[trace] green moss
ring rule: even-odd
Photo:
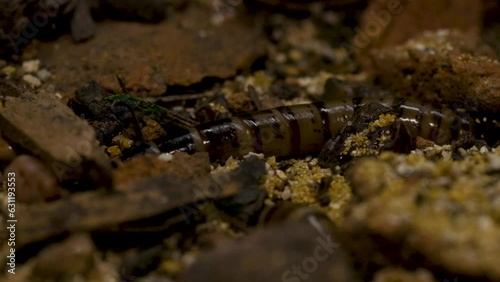
[[[127,94],[122,93],[118,93],[108,97],[109,100],[121,102],[132,107],[134,110],[138,110],[144,114],[149,116],[153,119],[158,121],[166,117],[166,111],[161,107],[154,103],[145,101],[137,97]]]

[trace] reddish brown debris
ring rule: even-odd
[[[255,27],[249,27],[241,17],[229,20],[218,26],[212,25],[208,16],[211,11],[192,5],[188,10],[176,13],[173,17],[157,25],[125,22],[105,22],[98,26],[99,35],[91,41],[75,46],[69,35],[41,46],[40,57],[42,64],[49,68],[54,75],[53,80],[65,95],[71,95],[85,81],[96,80],[105,87],[113,91],[121,91],[116,79],[117,74],[124,77],[129,91],[154,95],[159,95],[165,92],[168,85],[188,85],[199,82],[206,77],[226,78],[235,75],[238,69],[248,67],[258,57],[264,54],[265,40],[261,31]]]
[[[500,111],[500,62],[494,58],[494,53],[482,44],[478,39],[454,30],[441,30],[434,32],[428,32],[414,38],[399,46],[386,48],[372,53],[372,60],[383,87],[405,95],[410,95],[424,101],[435,103],[439,101],[444,101],[448,103],[462,104],[466,110],[486,110],[494,113]]]
[[[353,45],[358,54],[358,59],[360,63],[366,67],[370,66],[369,55],[369,51],[376,48],[398,45],[415,36],[427,30],[446,29],[456,29],[473,34],[479,34],[482,23],[482,1],[474,0],[448,0],[444,1],[424,0],[415,1],[407,0],[377,0],[370,3],[369,7],[365,10],[357,31],[357,35],[353,38]]]
[[[189,155],[185,153],[177,153],[168,160],[163,159],[157,155],[148,154],[133,158],[117,168],[114,172],[114,184],[119,185],[137,181],[143,178],[159,175],[163,173],[170,173],[182,179],[193,179],[207,174],[210,170],[210,161],[207,153],[198,153],[193,155]]]
[[[78,279],[74,277],[89,279],[92,271],[96,271],[96,264],[97,256],[95,256],[96,248],[90,236],[85,233],[78,233],[71,236],[62,242],[53,244],[48,246],[36,257],[30,279],[30,281],[46,281],[54,279],[56,277],[61,280],[71,280]]]

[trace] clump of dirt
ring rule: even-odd
[[[372,57],[377,77],[384,88],[416,97],[421,101],[438,104],[448,104],[455,108],[463,108],[468,111],[484,111],[496,114],[500,109],[500,62],[494,58],[494,53],[477,39],[464,34],[458,31],[444,29],[434,32],[427,32],[399,46],[373,51]]]
[[[371,50],[393,46],[401,44],[425,31],[431,31],[441,29],[456,29],[471,35],[478,35],[481,29],[483,8],[481,1],[470,0],[460,1],[453,0],[439,1],[425,0],[417,1],[405,0],[401,1],[385,0],[380,1],[371,1],[369,6],[365,9],[357,30],[357,34],[353,39],[352,43],[357,54],[358,62],[366,68],[369,68],[371,64],[369,56]]]
[[[208,154],[202,153],[191,155],[184,153],[179,153],[174,156],[146,154],[146,155],[135,157],[119,166],[114,172],[113,178],[116,185],[120,185],[129,182],[133,182],[142,179],[167,173],[175,175],[183,179],[190,179],[198,177],[207,173],[210,171],[210,164]],[[182,166],[178,164],[183,164]]]
[[[497,1],[363,0],[298,1],[264,0],[244,1],[126,0],[60,0],[62,12],[52,19],[71,26],[71,33],[51,42],[33,41],[11,61],[0,61],[0,110],[0,165],[4,177],[16,172],[16,277],[6,272],[0,279],[18,281],[86,280],[113,281],[274,281],[278,280],[351,281],[420,281],[500,281],[498,266],[500,227],[500,159],[498,143],[499,69],[495,53],[479,40],[482,18],[486,25],[482,38],[498,52]],[[263,111],[271,121],[278,111],[271,108],[314,102],[329,102],[349,110],[335,121],[344,129],[324,146],[322,153],[296,159],[250,153],[240,159],[230,157],[229,148],[207,145],[201,123],[241,114],[252,117],[251,111]],[[163,153],[170,141],[214,147],[229,160],[211,161],[207,153]],[[24,28],[11,23],[33,15],[45,1],[25,1],[28,9],[7,20],[10,24],[0,27],[0,43],[6,30]],[[307,123],[293,124],[294,117],[281,115],[279,126],[290,127],[290,134],[298,139]],[[61,185],[49,168],[56,160],[68,167],[69,183]],[[237,125],[258,137],[269,124],[252,124],[251,118]],[[151,23],[92,21],[115,11],[114,19],[147,21]],[[325,112],[310,108],[317,126],[326,126]],[[97,161],[78,162],[87,157],[82,145],[91,145]],[[11,212],[6,205],[0,208],[0,225],[7,222]],[[216,138],[243,141],[248,137],[214,133]],[[0,192],[0,202],[12,202],[12,192]],[[433,140],[409,138],[407,130]],[[12,251],[6,244],[0,250],[3,259]],[[369,37],[366,46],[358,45],[364,34]],[[98,2],[103,10],[94,10],[90,4]],[[440,129],[453,132],[439,135]],[[188,133],[199,130],[199,137]],[[10,265],[0,264],[4,272]]]
[[[417,150],[408,155],[400,155],[392,153],[384,153],[375,159],[366,159],[355,163],[347,177],[360,202],[353,206],[341,226],[352,249],[358,253],[358,259],[366,265],[386,266],[393,263],[407,267],[426,267],[434,272],[465,277],[483,277],[495,281],[500,279],[500,274],[495,262],[498,258],[500,247],[497,239],[500,233],[498,200],[500,196],[499,175],[500,153],[498,149],[479,148],[474,147],[463,151],[464,159],[455,162],[451,157],[451,146],[437,146],[424,150]],[[372,256],[366,256],[366,252],[373,252]]]

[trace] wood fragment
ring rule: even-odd
[[[151,102],[159,102],[166,103],[179,101],[192,100],[203,98],[208,96],[208,94],[206,93],[197,93],[193,94],[187,94],[173,95],[157,97],[149,97],[145,98],[146,101]]]
[[[241,168],[230,172],[203,175],[190,182],[167,173],[146,178],[139,181],[125,183],[112,191],[106,190],[89,191],[73,194],[67,198],[45,204],[23,205],[19,204],[16,213],[18,220],[16,246],[21,247],[69,232],[100,230],[109,230],[122,224],[133,222],[162,214],[170,214],[173,219],[178,215],[182,215],[187,223],[192,219],[188,218],[196,213],[199,206],[199,201],[216,200],[236,196],[244,190],[248,183],[254,182],[261,177],[265,170],[263,161],[248,158],[244,163],[249,163]]]
[[[259,96],[258,95],[255,88],[251,85],[249,85],[248,88],[248,92],[251,98],[255,104],[256,107],[258,111],[263,110],[264,108]]]
[[[28,244],[48,239],[66,232],[88,231],[102,229],[124,223],[143,219],[169,211],[178,209],[184,205],[194,203],[210,194],[210,184],[217,184],[212,182],[201,187],[168,174],[164,174],[133,183],[133,187],[110,191],[90,191],[73,194],[68,198],[46,204],[32,205],[18,205],[17,216],[18,220],[16,245],[22,247]],[[221,189],[217,197],[224,197],[234,193],[233,187],[228,186],[229,189]]]

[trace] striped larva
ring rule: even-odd
[[[198,125],[182,136],[161,142],[158,146],[162,152],[171,152],[184,151],[189,153],[200,152],[208,152],[212,160],[225,159],[231,156],[240,157],[250,152],[261,153],[267,156],[283,157],[288,156],[302,156],[318,153],[328,139],[337,135],[342,128],[351,121],[355,108],[359,107],[371,102],[377,102],[387,106],[392,106],[398,117],[406,127],[412,139],[418,136],[434,141],[438,144],[446,144],[458,138],[462,132],[467,131],[472,133],[478,138],[485,138],[484,122],[455,112],[447,108],[436,108],[410,101],[397,101],[393,98],[387,97],[368,97],[364,96],[333,101],[281,107],[249,113],[244,113],[228,118]]]

